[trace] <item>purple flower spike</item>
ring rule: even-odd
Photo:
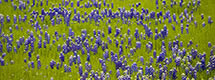
[[[154,59],[155,58],[157,57],[156,52],[156,50],[154,50],[153,55]]]
[[[183,43],[184,42],[180,41],[180,47],[183,47]]]
[[[116,30],[115,37],[117,37],[120,33],[121,31],[118,27]]]
[[[201,18],[203,21],[204,17],[204,14],[201,14]]]
[[[31,62],[31,67],[34,68],[35,68],[34,61]]]
[[[194,21],[195,27],[197,27],[197,21]]]
[[[25,64],[27,61],[25,58],[24,60]]]
[[[46,0],[46,4],[48,7],[48,0]]]
[[[38,53],[36,59],[37,57],[37,60],[40,58]]]
[[[90,54],[88,52],[87,57],[87,61],[90,62]]]
[[[53,69],[55,64],[56,64],[54,60],[53,59],[50,63],[51,70],[52,69]]]
[[[3,59],[6,55],[6,53],[3,53],[2,56]]]
[[[175,61],[176,65],[176,66],[180,66],[180,65],[181,61],[180,63],[181,58],[179,57],[177,57]]]
[[[212,46],[211,42],[208,42],[208,47],[212,47]]]
[[[131,47],[130,49],[130,53],[133,55],[134,55],[134,51]]]
[[[174,68],[172,76],[173,79],[177,79],[177,70]]]
[[[32,55],[31,52],[28,53],[29,58],[30,60]]]
[[[120,76],[120,72],[118,68],[117,71],[116,76],[119,77]]]
[[[67,67],[68,67],[65,63],[64,68],[64,72],[67,72]]]
[[[128,29],[127,32],[128,35],[130,35],[130,29]]]
[[[73,2],[71,2],[71,6],[73,9]]]
[[[208,23],[211,24],[213,23],[213,19],[212,21],[211,16],[209,16],[208,19]]]
[[[64,62],[64,57],[63,52],[62,54],[61,52],[59,57],[62,62]]]
[[[181,24],[181,34],[183,34],[183,28],[184,30],[183,24]]]
[[[108,26],[108,34],[111,34],[112,33],[112,29],[111,26]]]
[[[17,22],[17,18],[15,14],[14,17],[13,21],[14,19],[14,24],[18,23]]]
[[[79,73],[81,77],[83,73],[83,69],[81,63],[79,66]]]
[[[43,1],[40,1],[40,6],[43,6]]]
[[[81,64],[81,60],[79,54],[77,57],[77,63],[80,64]]]
[[[4,59],[1,59],[0,62],[1,62],[1,66],[4,66],[5,64],[5,63]]]
[[[141,42],[137,41],[136,44],[136,49],[140,49],[141,47]]]
[[[204,28],[206,26],[205,22],[203,22],[202,25]]]
[[[38,58],[37,63],[38,66],[37,66],[39,70],[41,67],[41,63],[39,59]]]
[[[77,3],[77,7],[81,6],[80,5],[80,1],[78,0]]]
[[[156,5],[158,5],[158,0],[155,1]]]
[[[71,72],[71,67],[69,66],[68,65],[67,72]]]
[[[189,31],[187,26],[186,29],[187,34],[189,34]]]
[[[144,65],[144,59],[142,55],[140,58],[141,63]]]
[[[111,8],[114,8],[114,5],[112,1],[111,6]]]

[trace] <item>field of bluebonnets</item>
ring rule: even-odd
[[[0,80],[63,80],[80,80],[117,80],[151,80],[155,79],[182,80],[188,80],[192,79],[197,80],[202,80],[215,79],[215,26],[213,22],[214,16],[215,18],[214,0],[130,0],[60,0],[0,0],[0,73]]]

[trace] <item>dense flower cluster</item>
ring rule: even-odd
[[[0,61],[1,67],[7,67],[9,61],[12,65],[14,64],[25,65],[26,70],[31,69],[58,71],[67,74],[72,74],[82,80],[94,79],[97,80],[110,80],[114,79],[125,80],[138,80],[159,79],[163,80],[170,79],[174,80],[179,79],[186,80],[192,78],[196,80],[205,78],[198,76],[204,74],[211,75],[206,78],[212,77],[215,66],[215,57],[214,53],[215,47],[212,41],[207,42],[207,47],[203,49],[198,49],[198,44],[202,44],[201,41],[193,40],[193,37],[186,37],[195,33],[195,30],[204,29],[207,27],[212,27],[213,21],[211,16],[206,17],[204,14],[197,15],[201,5],[201,0],[189,0],[185,2],[184,0],[176,1],[155,0],[155,10],[142,7],[143,3],[139,2],[131,4],[129,8],[104,0],[91,0],[87,1],[79,0],[75,1],[69,0],[63,0],[59,3],[55,4],[50,0],[28,0],[22,1],[4,0],[0,0],[0,8],[5,5],[12,8],[14,12],[20,12],[23,14],[4,15],[0,15],[0,54],[1,52]],[[18,54],[23,62],[17,63],[21,60],[13,60]],[[51,80],[55,79],[52,76]],[[51,5],[53,7],[47,7]]]

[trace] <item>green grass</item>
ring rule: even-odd
[[[10,26],[13,30],[14,37],[13,46],[15,46],[17,40],[24,35],[25,39],[30,35],[26,33],[28,29],[33,32],[36,39],[35,46],[35,51],[33,52],[31,60],[27,60],[27,63],[24,62],[24,58],[28,59],[28,53],[24,53],[25,46],[21,46],[17,53],[14,53],[14,51],[7,53],[6,47],[6,43],[3,43],[3,51],[7,54],[4,60],[8,65],[4,66],[0,66],[0,80],[29,80],[33,79],[38,80],[44,80],[51,79],[52,76],[54,80],[59,80],[63,79],[67,80],[69,79],[76,80],[80,79],[78,71],[77,64],[72,66],[71,65],[72,72],[68,73],[64,73],[64,68],[56,69],[51,69],[49,66],[51,59],[55,60],[56,62],[60,62],[59,55],[61,53],[56,51],[58,44],[62,45],[66,42],[61,38],[49,49],[52,43],[52,40],[56,38],[52,36],[56,30],[62,35],[64,32],[68,38],[69,27],[75,32],[75,36],[80,36],[82,29],[86,29],[89,35],[92,36],[93,34],[93,30],[99,30],[104,31],[105,37],[101,39],[107,42],[107,38],[109,35],[112,39],[113,43],[108,45],[110,51],[117,53],[119,52],[119,48],[116,48],[114,42],[114,33],[108,35],[108,25],[112,27],[113,31],[111,32],[115,32],[115,28],[121,28],[121,33],[127,33],[127,29],[130,27],[132,36],[136,28],[141,32],[145,33],[143,27],[136,24],[136,19],[129,20],[134,23],[129,26],[121,22],[117,23],[118,19],[111,20],[111,24],[105,25],[108,19],[105,17],[104,22],[100,22],[99,26],[96,26],[93,20],[91,24],[89,23],[80,23],[74,22],[68,27],[64,23],[58,25],[52,26],[49,17],[45,17],[45,21],[43,22],[40,21],[39,17],[37,18],[44,34],[46,30],[50,34],[51,38],[51,44],[48,44],[46,49],[38,49],[37,47],[39,31],[35,32],[34,28],[28,22],[24,23],[22,22],[17,24],[13,24],[13,15],[19,16],[20,14],[22,17],[26,14],[28,17],[27,21],[31,20],[30,14],[33,10],[38,11],[40,14],[43,7],[46,11],[53,6],[50,4],[57,4],[54,6],[58,7],[57,3],[61,3],[61,0],[55,0],[49,1],[49,6],[45,6],[46,2],[41,8],[40,6],[31,8],[30,12],[28,12],[29,7],[23,11],[18,10],[14,11],[10,1],[7,3],[2,0],[2,4],[0,4],[0,14],[3,14],[4,16],[9,15],[11,19],[11,23],[6,23],[6,19],[1,31],[6,35],[10,35],[9,28]],[[207,48],[207,43],[211,42],[213,46],[215,43],[215,29],[214,24],[210,25],[208,23],[204,29],[201,25],[203,21],[207,23],[207,16],[211,16],[213,20],[215,16],[215,11],[214,7],[215,1],[213,0],[201,0],[201,5],[194,13],[194,18],[198,23],[198,27],[194,27],[193,21],[190,25],[189,30],[189,34],[186,34],[184,29],[184,34],[180,34],[180,24],[178,25],[174,24],[176,28],[176,32],[172,30],[171,23],[170,25],[166,19],[164,23],[156,25],[154,24],[155,20],[145,21],[144,20],[144,24],[152,22],[151,28],[154,33],[155,28],[158,28],[159,32],[165,24],[169,30],[167,39],[160,39],[156,40],[149,38],[141,41],[142,45],[142,49],[137,50],[135,54],[130,59],[127,59],[129,66],[135,62],[140,66],[144,67],[145,69],[145,65],[142,65],[140,61],[137,61],[141,55],[144,57],[145,63],[149,62],[150,56],[154,56],[152,52],[148,53],[145,48],[145,44],[146,44],[150,41],[155,45],[152,50],[157,50],[158,54],[160,51],[161,41],[164,40],[167,46],[169,41],[173,41],[179,33],[181,37],[176,40],[183,41],[185,47],[191,39],[195,45],[185,49],[197,49],[199,53],[206,52],[206,65],[209,60],[210,52],[211,48]],[[174,6],[174,8],[167,7],[166,11],[162,8],[156,9],[155,4],[155,0],[113,0],[107,0],[108,3],[114,2],[114,9],[111,10],[115,11],[118,10],[118,7],[125,7],[126,10],[128,10],[132,7],[131,4],[136,4],[137,2],[141,2],[141,6],[136,9],[137,11],[141,11],[141,7],[148,8],[149,12],[154,11],[156,12],[161,11],[165,12],[169,9],[172,15],[174,13],[178,16],[186,7],[181,8],[178,6]],[[103,58],[103,52],[100,46],[98,52],[95,56],[91,51],[91,61],[89,62],[92,66],[92,69],[100,73],[102,70],[101,64],[99,62],[99,58]],[[107,71],[112,70],[111,80],[116,80],[116,74],[115,63],[108,61],[106,61]],[[41,69],[33,69],[28,67],[28,62],[33,61],[35,62],[35,67],[37,66],[36,59],[36,54],[39,54],[42,66]],[[206,75],[206,71],[197,72],[198,80],[206,80],[210,77],[213,77],[215,74],[213,70],[209,75]],[[83,66],[85,72],[85,68],[84,64],[86,60],[87,55],[82,55],[80,50],[78,53],[81,57],[81,63]],[[94,7],[89,9],[81,8],[77,8],[77,11],[80,11],[81,14],[85,12],[89,12],[88,13],[94,9]],[[184,69],[181,67],[177,67],[178,74],[177,72],[178,79],[180,79],[183,72],[184,74]],[[74,55],[72,51],[65,55],[65,60],[64,64],[68,64],[69,59],[70,55]],[[123,36],[122,38],[119,37],[115,38],[119,41],[125,37],[123,46],[127,45],[127,36]],[[167,65],[169,70],[174,68],[176,63],[172,63]],[[130,48],[126,50],[124,47],[124,51],[123,55],[128,56]],[[19,30],[15,30],[15,25],[19,25],[19,28],[23,27],[23,31]],[[172,57],[172,52],[167,50],[167,56],[168,58]],[[205,20],[200,20],[200,19],[202,12],[205,16]],[[190,64],[194,65],[201,60],[197,59]],[[133,39],[131,48],[135,47],[135,41],[137,40]],[[151,65],[157,70],[159,70],[158,66],[155,64]],[[48,25],[48,29],[43,28],[43,24]],[[95,37],[93,42],[90,42],[90,38],[88,43],[94,45]],[[135,73],[130,77],[134,80],[136,73]],[[10,60],[14,60],[15,64],[10,64]],[[88,0],[84,0],[79,4],[83,4]],[[171,0],[166,0],[169,5]],[[4,41],[2,37],[0,37],[0,41]],[[18,4],[18,0],[13,3]],[[100,11],[107,7],[102,7]],[[70,5],[65,8],[69,9]],[[194,46],[198,43],[198,47]],[[184,21],[184,26],[187,23]],[[42,35],[43,39],[44,41],[44,35]],[[192,78],[191,75],[187,77]],[[75,5],[76,1],[73,1]],[[160,3],[159,6],[163,6]],[[123,73],[122,69],[120,73]],[[71,9],[73,13],[73,9],[71,8]],[[159,74],[154,74],[157,76]],[[187,9],[191,10],[192,8]],[[156,59],[153,60],[156,62]],[[45,67],[48,66],[48,69]],[[71,14],[74,15],[74,13]]]

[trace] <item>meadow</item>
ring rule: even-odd
[[[0,0],[0,80],[84,80],[166,80],[215,80],[215,25],[213,22],[215,15],[215,0]]]

